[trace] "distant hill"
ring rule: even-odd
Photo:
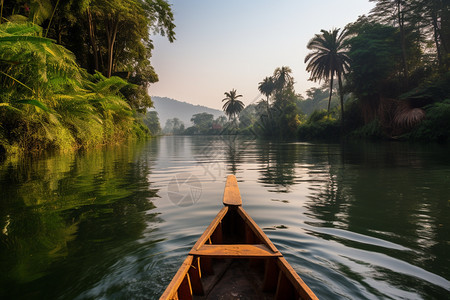
[[[224,115],[223,111],[206,107],[205,106],[195,105],[164,97],[151,96],[152,100],[154,104],[155,109],[158,113],[159,118],[162,129],[164,127],[167,119],[177,118],[181,120],[184,124],[186,128],[192,126],[190,119],[195,114],[204,112],[208,113],[213,114],[215,119],[219,116]]]

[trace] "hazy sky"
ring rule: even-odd
[[[170,0],[175,17],[176,31],[176,41],[170,44],[165,37],[153,36],[155,47],[153,52],[152,63],[159,76],[159,82],[152,85],[149,90],[150,95],[167,97],[186,102],[221,109],[225,92],[234,88],[243,96],[242,100],[246,105],[261,98],[257,89],[258,84],[264,77],[272,75],[276,67],[289,66],[293,71],[296,92],[304,94],[310,87],[318,85],[308,80],[309,76],[305,69],[304,59],[308,51],[305,46],[311,38],[322,29],[342,28],[350,22],[355,22],[359,15],[367,14],[374,5],[366,0],[220,0]]]

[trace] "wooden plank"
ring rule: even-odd
[[[237,210],[239,214],[247,224],[252,231],[253,231],[257,238],[259,238],[261,242],[265,244],[274,252],[279,252],[278,250],[262,230],[256,223],[247,213],[241,206],[237,208]]]
[[[197,241],[192,250],[195,250],[199,248],[203,245],[210,239],[211,235],[219,224],[228,211],[228,206],[224,206],[219,212]]]
[[[233,175],[228,175],[225,187],[223,198],[223,204],[227,206],[240,206],[242,205],[242,201],[237,182],[236,177]]]
[[[311,300],[318,300],[317,296],[313,293],[311,289],[307,286],[297,273],[292,267],[286,260],[284,257],[280,257],[277,261],[277,264],[280,269],[285,275],[287,278],[293,285],[302,299]]]
[[[271,251],[266,245],[260,244],[255,245],[245,244],[216,245],[209,245],[205,244],[200,248],[196,250],[191,250],[189,254],[195,256],[221,258],[257,258],[276,257],[281,256],[281,253],[277,251],[275,252]]]
[[[187,257],[177,272],[168,286],[165,291],[160,298],[160,300],[171,299],[176,299],[178,290],[182,282],[186,276],[192,264],[193,260],[193,256],[189,255]]]

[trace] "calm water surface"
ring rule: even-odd
[[[11,162],[0,162],[0,299],[151,299],[158,298],[184,259],[186,254],[221,207],[221,201],[226,175],[231,173],[237,176],[246,210],[262,228],[304,280],[321,299],[450,299],[450,148],[442,146],[422,146],[397,143],[380,144],[360,143],[342,145],[334,144],[283,143],[218,137],[164,137],[139,144],[130,144],[82,154],[70,154]]]

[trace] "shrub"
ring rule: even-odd
[[[310,122],[308,119],[308,122],[299,126],[298,133],[298,137],[302,140],[315,140],[317,139],[336,140],[340,138],[340,122],[336,120],[326,117],[322,120],[317,122]]]
[[[387,138],[386,134],[385,134],[381,124],[378,119],[374,119],[374,120],[367,124],[357,129],[350,133],[349,137],[360,138],[384,139]]]
[[[450,132],[450,98],[442,102],[438,102],[425,107],[426,115],[424,120],[415,128],[409,133],[401,137],[406,138],[414,140],[431,141],[440,142],[446,142],[449,140]]]

